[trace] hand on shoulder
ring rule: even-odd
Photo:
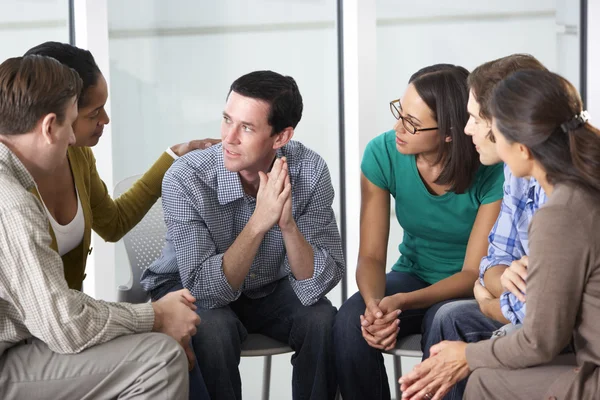
[[[205,139],[193,140],[186,143],[181,143],[173,146],[171,149],[176,155],[180,157],[184,155],[193,150],[197,150],[198,149],[202,150],[211,147],[212,145],[220,143],[222,141],[219,139],[215,139],[207,138]]]

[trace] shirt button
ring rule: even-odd
[[[254,273],[250,273],[249,276],[252,280],[253,279],[256,277],[256,274]]]

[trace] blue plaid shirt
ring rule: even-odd
[[[547,196],[537,181],[533,178],[526,179],[514,177],[506,164],[504,170],[505,175],[504,194],[499,216],[489,235],[489,242],[488,255],[481,260],[480,267],[480,282],[484,285],[483,276],[488,269],[497,265],[505,265],[510,266],[512,262],[519,259],[528,254],[528,228],[534,214],[547,200]],[[518,300],[512,293],[506,292],[501,295],[500,300],[503,315],[514,324],[523,322],[526,311],[526,305]]]
[[[180,282],[190,291],[201,308],[215,308],[224,306],[238,299],[242,293],[251,298],[260,298],[272,293],[279,279],[288,278],[297,296],[303,305],[313,305],[337,284],[345,272],[341,241],[332,206],[334,192],[326,163],[318,154],[293,140],[277,152],[277,157],[286,156],[292,187],[292,214],[300,231],[314,250],[314,276],[304,280],[296,280],[290,269],[281,232],[277,225],[267,232],[258,250],[248,274],[240,288],[235,291],[229,284],[222,268],[223,255],[236,239],[249,220],[256,207],[256,199],[245,193],[238,174],[227,170],[224,165],[222,145],[217,145],[205,150],[192,152],[178,159],[167,172],[163,180],[162,194],[167,234],[167,242],[162,254],[142,275],[142,286],[148,291],[161,291]]]

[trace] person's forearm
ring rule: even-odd
[[[306,240],[294,222],[290,228],[282,231],[287,256],[291,272],[296,280],[304,280],[313,277],[314,271],[314,252],[312,247]]]
[[[500,296],[505,290],[502,286],[501,281],[501,277],[503,273],[508,266],[502,264],[491,267],[485,271],[484,278],[484,283],[486,288],[494,297],[499,298]]]
[[[359,256],[358,264],[356,274],[357,284],[362,297],[367,302],[373,299],[377,299],[381,300],[385,295],[386,278],[385,271],[385,265],[374,259]]]
[[[500,303],[500,299],[496,298],[497,299],[490,299],[479,303],[481,312],[489,318],[505,324],[511,323],[510,321],[504,317],[502,313]]]
[[[242,285],[249,271],[261,243],[264,237],[265,233],[257,228],[252,217],[239,235],[223,256],[223,271],[228,282],[233,290],[238,290]]]
[[[426,308],[445,300],[456,298],[473,297],[473,286],[478,277],[478,273],[474,271],[461,271],[426,288],[407,293],[403,293],[403,309],[415,309]]]

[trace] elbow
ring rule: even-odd
[[[533,347],[538,358],[536,365],[539,364],[543,364],[550,363],[561,351],[566,346],[555,346],[551,343],[533,343]]]
[[[127,232],[123,233],[121,233],[108,236],[109,237],[104,238],[105,241],[111,243],[115,243],[122,239],[125,235]]]
[[[520,367],[525,368],[549,363],[555,359],[556,357],[565,346],[558,346],[545,340],[533,339],[528,338],[526,348],[530,350],[530,357],[523,358]]]
[[[464,270],[460,272],[463,274],[465,283],[467,283],[472,287],[479,278],[479,272],[474,270],[468,269],[470,270]]]
[[[79,353],[91,345],[75,338],[82,335],[80,334],[69,334],[69,329],[64,329],[57,332],[52,332],[46,340],[42,339],[42,340],[48,347],[52,351],[58,354],[70,355]]]
[[[123,228],[119,227],[120,228],[108,231],[101,231],[94,229],[94,230],[105,242],[114,243],[118,242],[120,240],[124,237],[127,232]]]

